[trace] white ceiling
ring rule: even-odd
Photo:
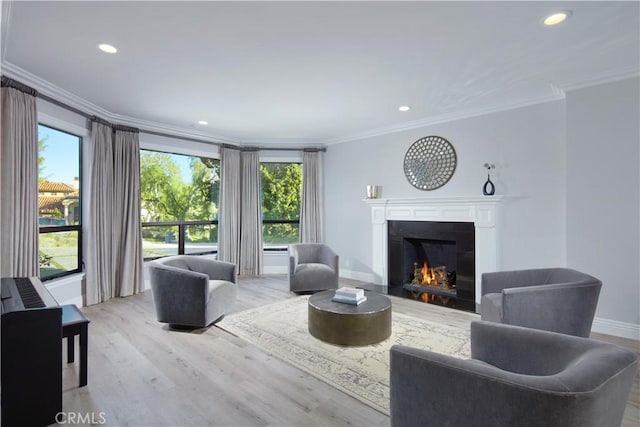
[[[57,2],[3,2],[2,73],[56,96],[69,103],[101,113],[107,119],[151,130],[166,130],[228,142],[287,145],[323,144],[394,131],[450,118],[560,98],[565,87],[638,74],[640,45],[639,2],[630,2],[214,2]],[[565,23],[554,27],[542,26],[541,19],[550,12],[565,9],[574,12]],[[109,42],[120,49],[114,56],[96,50],[99,42]],[[407,103],[413,108],[402,114],[396,107]],[[208,120],[209,126],[196,125],[197,120]]]

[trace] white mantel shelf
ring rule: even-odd
[[[372,241],[373,260],[372,267],[377,284],[388,285],[388,246],[387,221],[432,221],[455,222],[474,222],[475,234],[475,276],[476,304],[479,308],[481,293],[481,275],[485,272],[498,271],[500,264],[500,254],[498,249],[499,223],[499,209],[503,196],[437,196],[435,197],[375,199],[364,199],[371,209]]]

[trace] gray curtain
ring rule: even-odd
[[[127,296],[139,293],[143,290],[143,256],[140,213],[141,209],[140,182],[140,160],[139,133],[116,128],[114,136],[114,191],[113,204],[114,208],[113,241],[114,279],[113,296]]]
[[[113,146],[111,138],[112,130],[110,126],[92,121],[89,142],[87,146],[89,163],[88,168],[88,190],[83,195],[84,203],[87,214],[83,217],[87,231],[84,240],[86,272],[85,277],[85,305],[96,304],[110,299],[112,295],[111,290],[114,280],[112,242],[113,223],[115,211],[113,205]]]
[[[4,277],[27,277],[39,275],[38,247],[38,142],[37,116],[35,96],[9,87],[1,87],[1,111],[0,164],[1,187],[0,200],[0,244],[1,248],[0,267],[0,275]]]
[[[303,157],[303,169],[302,192],[301,210],[300,227],[300,239],[302,243],[322,243],[324,238],[323,231],[324,218],[323,213],[323,178],[322,174],[323,168],[322,160],[323,162],[322,152],[304,152]]]
[[[86,305],[96,304],[114,297],[126,296],[141,292],[143,283],[142,272],[143,258],[140,219],[139,144],[137,132],[118,130],[114,133],[111,126],[93,120],[88,146],[89,152],[89,184],[84,199],[87,207],[85,249],[86,268],[85,287]]]
[[[220,151],[221,155],[220,201],[219,220],[218,259],[224,261],[230,262],[238,265],[240,258],[240,222],[241,202],[240,153],[237,149],[222,147]]]
[[[241,164],[242,168],[241,183],[241,227],[240,250],[240,258],[239,273],[245,275],[258,275],[262,273],[263,265],[262,221],[261,204],[260,179],[259,151],[243,151],[241,154]]]

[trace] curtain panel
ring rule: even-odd
[[[1,87],[0,174],[1,178],[0,191],[0,256],[0,275],[4,277],[26,277],[39,276],[38,238],[39,229],[38,220],[38,146],[37,113],[35,96],[10,87]]]
[[[111,298],[132,295],[141,291],[143,287],[143,260],[140,218],[139,141],[137,132],[113,130],[111,126],[97,121],[92,121],[88,147],[89,151],[89,178],[88,191],[83,195],[87,208],[88,214],[85,221],[87,233],[85,248],[86,271],[85,280],[85,305],[101,303]]]
[[[259,151],[242,151],[241,156],[242,175],[241,180],[241,221],[240,256],[239,274],[248,275],[258,275],[262,273],[263,267],[262,215],[261,208],[260,175]]]
[[[236,149],[224,147],[220,148],[221,158],[221,163],[219,225],[218,254],[218,259],[224,261],[230,262],[238,265],[240,258],[240,227],[241,203],[240,152]]]
[[[139,293],[143,290],[143,257],[141,226],[140,161],[139,133],[116,128],[114,135],[114,194],[113,203],[115,214],[113,228],[114,237],[113,242],[114,278],[114,296],[127,296]]]
[[[89,188],[83,195],[87,212],[84,220],[87,232],[87,237],[84,242],[86,270],[85,279],[85,305],[93,305],[107,300],[112,297],[111,287],[114,282],[112,240],[113,223],[115,212],[113,208],[113,145],[111,141],[112,130],[110,126],[92,121],[88,147],[89,164],[88,169],[89,181],[85,188]]]
[[[303,159],[302,197],[301,206],[300,229],[300,239],[302,243],[322,243],[324,238],[323,193],[323,161],[322,152],[317,151],[315,152],[304,152]]]

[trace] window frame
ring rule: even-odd
[[[63,123],[51,124],[51,122],[58,122],[58,120],[39,116],[38,127],[42,126],[78,138],[78,158],[79,164],[78,177],[79,181],[78,186],[79,197],[78,210],[78,224],[73,225],[47,226],[43,227],[38,224],[38,252],[40,251],[40,234],[47,234],[76,231],[78,235],[77,242],[77,268],[50,275],[45,277],[41,277],[39,261],[38,264],[38,276],[45,285],[52,280],[84,272],[83,245],[83,180],[83,148],[86,135],[86,131],[72,130],[73,126]],[[40,217],[38,207],[38,220]],[[38,253],[38,261],[41,254]],[[38,141],[40,136],[38,132]]]

